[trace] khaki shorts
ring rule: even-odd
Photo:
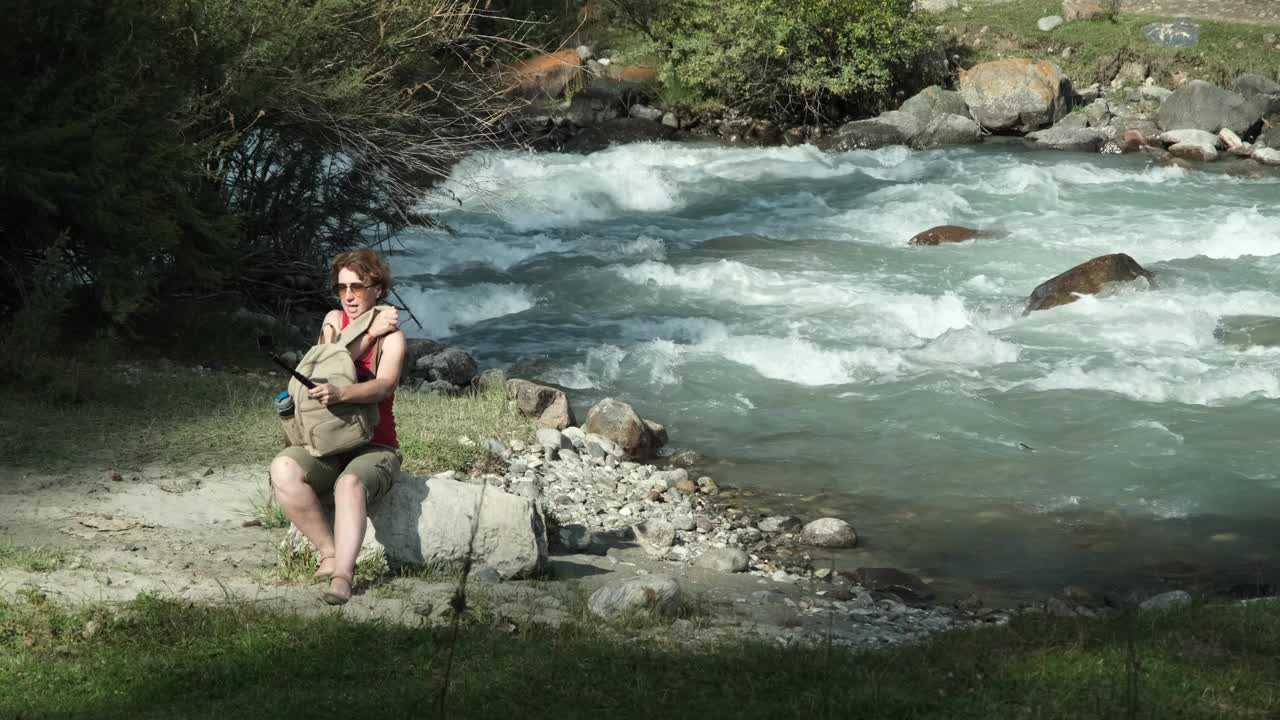
[[[376,445],[368,445],[358,450],[322,458],[313,457],[305,447],[291,445],[277,456],[292,459],[302,468],[305,480],[319,496],[331,496],[337,479],[345,474],[355,475],[360,481],[366,493],[366,503],[371,504],[385,493],[399,475],[402,457],[398,450]]]

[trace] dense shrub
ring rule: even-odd
[[[614,14],[647,31],[664,51],[663,78],[695,89],[703,96],[743,110],[819,118],[873,106],[902,83],[909,83],[916,62],[932,41],[927,24],[911,12],[910,0],[685,0],[630,2],[613,0]]]

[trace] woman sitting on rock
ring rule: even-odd
[[[368,332],[351,347],[357,370],[357,383],[343,386],[320,384],[308,391],[311,397],[327,405],[342,403],[377,403],[379,419],[370,443],[356,450],[322,458],[313,457],[305,447],[289,446],[272,461],[270,475],[275,498],[292,523],[318,549],[320,561],[315,577],[329,579],[329,587],[321,599],[332,606],[346,603],[352,595],[355,562],[365,534],[367,506],[384,494],[399,475],[401,460],[392,405],[406,349],[405,335],[398,329],[395,309],[378,312]],[[379,304],[389,291],[393,280],[385,259],[377,251],[366,249],[341,254],[334,260],[329,277],[342,308],[328,312],[322,327],[320,343],[335,343],[342,328]],[[331,496],[334,509],[333,528],[329,524],[320,499]],[[382,339],[380,359],[376,360],[378,339]]]

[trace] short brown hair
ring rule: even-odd
[[[380,287],[379,301],[385,297],[392,287],[393,279],[389,266],[382,254],[376,250],[368,248],[340,253],[334,260],[330,274],[330,286],[336,286],[338,282],[338,276],[341,270],[348,269],[357,273],[367,285]]]

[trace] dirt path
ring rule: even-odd
[[[153,466],[116,474],[96,470],[50,474],[0,467],[0,539],[22,546],[55,545],[66,549],[67,557],[56,570],[39,572],[12,565],[0,567],[0,599],[37,592],[65,604],[124,603],[143,593],[200,603],[247,603],[307,614],[342,613],[358,619],[380,619],[411,625],[447,622],[452,583],[400,578],[358,593],[348,605],[336,610],[320,603],[321,585],[282,581],[277,574],[277,545],[284,532],[246,523],[254,517],[254,503],[265,499],[266,479],[263,468]],[[643,574],[662,573],[676,577],[691,595],[697,597],[705,613],[696,623],[682,622],[680,636],[696,643],[746,634],[781,641],[823,641],[828,627],[821,589],[747,574],[728,575],[681,564],[652,560],[635,547],[610,549],[606,555],[563,554],[551,557],[553,581],[488,583],[473,590],[485,609],[514,626],[533,621],[557,625],[581,613],[581,599],[605,583]],[[947,626],[929,613],[893,605],[853,611],[835,626],[834,641],[853,646],[874,647],[910,639]]]
[[[1280,26],[1280,0],[1121,0],[1121,13],[1133,15],[1148,15],[1178,17],[1184,16],[1209,20],[1219,20],[1257,24],[1275,25]]]

